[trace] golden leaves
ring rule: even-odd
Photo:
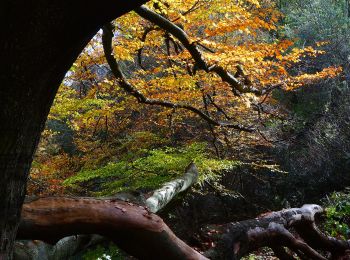
[[[286,86],[286,90],[294,90],[306,84],[311,84],[324,79],[329,79],[337,77],[343,71],[342,67],[327,67],[329,68],[324,68],[322,71],[311,74],[307,74],[307,73],[303,74],[293,77],[288,81],[290,81],[287,87]]]

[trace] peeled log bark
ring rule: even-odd
[[[197,168],[193,162],[187,168],[184,175],[181,177],[172,181],[166,183],[158,190],[154,191],[153,195],[146,200],[146,205],[149,210],[154,213],[158,212],[161,209],[165,206],[179,193],[184,191],[189,188],[192,184],[196,182],[198,177],[198,172]]]
[[[22,219],[20,223],[17,239],[35,239],[53,243],[64,237],[77,234],[99,234],[107,237],[128,253],[140,259],[207,259],[175,236],[162,219],[150,212],[144,207],[125,202],[113,200],[104,200],[85,198],[50,197],[48,198],[41,198],[24,204],[22,211]]]

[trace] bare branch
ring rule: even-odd
[[[148,98],[144,95],[135,87],[130,83],[127,80],[123,74],[118,63],[115,59],[112,53],[112,51],[113,25],[109,24],[103,27],[102,41],[106,59],[110,67],[113,74],[118,80],[120,87],[124,89],[128,93],[135,97],[141,103],[152,105],[156,105],[176,109],[178,108],[187,110],[192,112],[196,114],[209,123],[215,126],[231,128],[236,129],[241,131],[252,132],[256,130],[251,127],[247,127],[237,123],[223,122],[217,121],[197,108],[187,104],[183,103],[175,103],[168,101]]]
[[[187,11],[181,13],[182,16],[184,16],[200,8],[201,6],[199,5],[200,1],[201,0],[197,0]],[[180,19],[180,17],[177,18],[172,21],[173,22],[174,22]]]
[[[164,17],[151,10],[144,6],[140,7],[135,9],[138,14],[145,19],[157,25],[161,28],[170,33],[180,41],[184,47],[188,50],[192,57],[195,61],[195,64],[198,68],[207,72],[213,72],[220,76],[222,80],[230,85],[233,92],[237,95],[241,93],[253,93],[260,96],[264,94],[267,91],[258,89],[253,86],[244,85],[244,83],[239,80],[221,66],[216,64],[208,64],[205,60],[199,48],[197,47],[198,43],[192,42],[186,32],[178,26]]]
[[[142,45],[142,47],[138,49],[137,54],[139,66],[144,70],[145,70],[147,69],[143,66],[142,61],[142,56],[143,48],[144,48]],[[146,28],[140,40],[143,42],[145,42],[148,34],[153,31],[157,29],[153,27],[149,27],[147,28]]]

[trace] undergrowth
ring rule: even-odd
[[[335,192],[325,199],[326,220],[325,221],[324,228],[327,234],[331,236],[340,238],[345,239],[349,239],[350,235],[350,227],[349,229],[350,221],[350,187],[344,190],[346,191],[339,192]]]
[[[78,191],[82,189],[92,190],[91,195],[102,196],[111,195],[119,192],[132,190],[145,189],[154,189],[160,186],[164,183],[184,174],[185,169],[191,162],[195,163],[199,171],[199,184],[203,183],[205,180],[214,181],[218,179],[222,171],[230,169],[240,164],[236,161],[223,160],[211,158],[206,151],[206,144],[202,143],[194,143],[186,147],[176,148],[167,147],[151,150],[146,154],[132,161],[126,160],[120,160],[115,162],[111,162],[104,166],[97,169],[91,169],[83,170],[64,181],[64,185],[69,188]]]

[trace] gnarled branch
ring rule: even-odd
[[[210,256],[216,259],[238,259],[250,252],[262,247],[269,247],[273,249],[275,253],[288,259],[292,257],[283,248],[285,246],[302,258],[322,260],[328,259],[317,251],[319,249],[330,252],[334,258],[345,254],[346,250],[350,249],[349,241],[340,240],[325,235],[316,227],[315,220],[316,216],[323,213],[323,208],[317,205],[304,205],[303,207],[287,209],[276,212],[272,212],[264,216],[249,220],[233,223],[223,225],[219,227],[210,227],[209,233],[212,235],[208,239],[216,238],[217,244],[214,251],[212,251]],[[288,230],[292,228],[296,230],[298,237],[293,234]]]
[[[175,109],[178,108],[188,110],[196,114],[206,121],[212,125],[236,129],[241,131],[252,132],[256,129],[251,127],[247,127],[240,124],[227,122],[220,122],[211,117],[204,112],[197,108],[187,104],[181,103],[175,103],[165,100],[151,99],[142,94],[140,91],[129,82],[127,80],[123,74],[118,63],[114,57],[112,53],[113,26],[111,24],[107,24],[103,29],[102,41],[106,59],[110,67],[113,74],[118,80],[120,87],[133,96],[138,100],[138,102],[150,105],[156,105]]]
[[[33,252],[40,251],[45,252],[49,259],[67,259],[78,253],[81,251],[85,250],[90,246],[95,246],[96,244],[100,244],[106,241],[106,238],[100,235],[79,235],[73,234],[75,235],[62,238],[53,246],[47,244],[17,243],[17,247],[19,250],[18,254],[23,253],[22,251],[28,251]],[[183,176],[174,180],[164,184],[161,188],[153,192],[153,195],[146,200],[144,204],[149,211],[155,213],[166,206],[177,194],[187,189],[196,182],[198,175],[198,171],[194,163],[190,163],[187,167]],[[105,198],[105,200],[117,201],[116,197],[123,200],[121,195],[110,198]],[[136,199],[137,203],[143,204],[142,200]],[[29,258],[34,257],[33,253],[31,253],[31,257],[26,257]],[[42,250],[38,250],[40,246]],[[36,251],[32,249],[36,247]],[[131,206],[133,204],[127,204]]]
[[[108,199],[53,197],[38,199],[25,203],[22,212],[22,220],[19,228],[18,239],[39,239],[44,241],[53,242],[67,235],[96,233],[107,237],[130,254],[142,259],[207,259],[175,236],[159,217],[150,212],[144,207],[125,202]],[[331,253],[333,259],[337,259],[345,255],[350,248],[349,242],[326,236],[319,231],[315,224],[315,216],[322,213],[323,209],[317,205],[305,205],[300,208],[293,208],[271,213],[254,219],[217,226],[213,226],[206,230],[204,239],[209,240],[211,245],[216,245],[204,254],[213,259],[238,259],[254,250],[266,246],[272,248],[276,255],[284,259],[294,259],[292,255],[283,248],[286,247],[303,259],[325,260],[327,258],[316,250],[320,249]],[[297,236],[288,229],[294,228],[299,235]]]
[[[189,52],[194,60],[196,64],[197,68],[203,70],[207,72],[213,72],[217,74],[222,80],[230,85],[232,90],[235,94],[246,93],[253,93],[256,95],[262,95],[267,91],[263,89],[262,90],[258,89],[253,86],[246,85],[235,77],[221,66],[216,64],[208,64],[205,60],[199,48],[197,47],[198,43],[192,42],[186,32],[178,26],[164,17],[151,10],[145,6],[140,7],[135,9],[135,12],[145,19],[157,25],[161,28],[168,32],[178,39],[182,44]]]
[[[161,218],[150,212],[144,207],[121,201],[100,199],[84,198],[53,197],[38,199],[25,203],[22,210],[22,217],[17,237],[17,239],[36,239],[53,243],[64,237],[77,234],[99,234],[109,238],[128,253],[141,259],[207,259],[178,238],[177,238]]]

